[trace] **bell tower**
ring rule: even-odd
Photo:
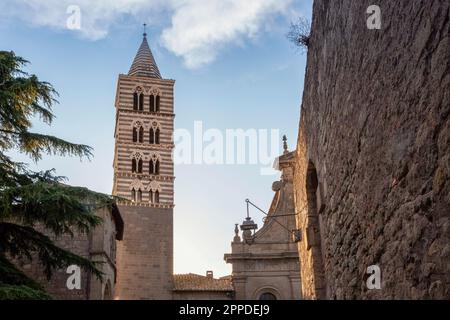
[[[116,299],[171,299],[173,284],[173,240],[174,172],[171,154],[174,147],[172,137],[174,126],[174,100],[173,96],[174,80],[163,79],[147,42],[147,35],[144,30],[143,39],[128,74],[120,74],[118,79],[115,103],[116,113],[115,138],[113,194],[130,201],[119,201],[119,208],[124,220],[125,228],[124,237],[117,249],[117,263],[118,273]]]

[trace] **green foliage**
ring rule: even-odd
[[[42,290],[36,290],[24,285],[4,285],[0,284],[0,300],[49,300],[53,298],[49,295]]]
[[[291,22],[289,30],[286,36],[289,40],[303,52],[307,51],[310,44],[311,36],[311,23],[307,18],[303,17],[299,17],[296,22]]]
[[[29,75],[20,69],[27,63],[27,61],[11,52],[0,51],[0,133],[0,148],[3,150],[14,148],[18,148],[30,156],[35,161],[41,159],[43,153],[66,155],[85,156],[92,157],[92,150],[89,146],[70,143],[55,137],[33,133],[28,131],[32,124],[31,121],[33,117],[37,116],[45,123],[50,125],[54,119],[54,115],[52,111],[52,105],[58,101],[54,97],[58,95],[53,87],[48,82],[42,82],[34,75]]]
[[[0,256],[0,300],[16,300],[20,299],[37,300],[47,300],[52,298],[51,296],[44,292],[42,287],[36,282],[28,277],[4,257]]]
[[[41,286],[36,282],[26,276],[23,272],[18,269],[10,262],[4,257],[0,256],[0,285],[6,284],[15,285],[23,285],[35,290],[42,290]]]
[[[65,156],[92,157],[92,149],[85,145],[71,143],[56,137],[30,132],[33,119],[37,118],[50,125],[54,118],[52,107],[56,100],[57,93],[49,83],[40,81],[35,75],[29,75],[21,70],[27,61],[11,52],[0,51],[0,299],[46,299],[50,298],[39,285],[16,268],[8,259],[39,259],[46,275],[49,280],[54,270],[75,264],[99,277],[102,275],[93,262],[56,246],[51,239],[39,230],[45,230],[56,236],[67,235],[73,236],[77,233],[86,234],[102,221],[92,213],[100,207],[112,206],[114,199],[109,196],[93,192],[85,188],[63,185],[64,178],[56,176],[53,170],[38,172],[31,172],[24,163],[14,162],[5,152],[12,150],[17,150],[26,154],[34,161],[41,159],[43,154],[53,154]]]

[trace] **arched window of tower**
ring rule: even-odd
[[[160,112],[160,97],[158,94],[156,97],[156,112]]]
[[[160,130],[161,129],[157,128],[155,134],[155,144],[160,144]]]
[[[154,144],[155,142],[155,130],[152,128],[150,128],[149,137],[149,142],[150,144]]]
[[[144,109],[144,94],[142,93],[140,93],[139,98],[139,111],[143,111]]]
[[[160,142],[160,130],[161,126],[160,125],[157,121],[153,121],[150,128],[149,133],[150,134],[149,141],[150,144],[159,144]]]
[[[138,110],[138,93],[136,92],[134,92],[133,97],[133,110],[136,110],[134,111]]]
[[[155,98],[153,94],[151,94],[150,97],[150,112],[155,112]]]
[[[144,137],[144,129],[142,126],[139,130],[139,142],[142,143],[143,143]]]
[[[143,169],[143,162],[141,158],[140,160],[139,158],[138,163],[137,173],[142,173]]]
[[[133,141],[134,143],[138,142],[138,130],[135,126],[133,129]]]
[[[159,168],[160,170],[160,161],[158,160],[156,160],[155,165],[155,174],[158,175],[159,175],[160,172]]]
[[[149,201],[150,203],[154,203],[154,194],[152,190],[150,190],[149,193]]]

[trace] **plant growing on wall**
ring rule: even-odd
[[[310,21],[304,17],[299,17],[296,21],[291,23],[289,30],[286,36],[294,45],[300,48],[302,52],[306,52],[310,43],[311,25]]]

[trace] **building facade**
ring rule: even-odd
[[[171,154],[174,147],[172,139],[174,120],[174,107],[173,90],[175,81],[162,78],[151,51],[144,32],[143,41],[128,73],[119,75],[115,103],[116,112],[115,139],[113,194],[127,200],[118,202],[126,227],[123,240],[118,247],[118,266],[120,273],[118,280],[116,299],[171,299],[173,286],[173,213],[174,201],[173,196],[174,172]]]
[[[235,229],[235,236],[231,245],[232,249],[230,254],[225,254],[225,262],[232,264],[232,272],[231,279],[235,292],[235,298],[239,300],[295,300],[301,298],[300,283],[299,257],[294,235],[296,230],[296,225],[294,205],[293,178],[293,171],[295,163],[295,152],[288,152],[285,140],[285,153],[276,160],[277,167],[281,172],[281,180],[274,182],[272,188],[275,193],[273,200],[263,225],[254,235],[251,230],[246,228],[252,224],[256,227],[252,220],[248,217],[241,226],[242,231],[242,239],[239,233],[238,224]]]
[[[124,224],[117,206],[113,205],[111,210],[106,207],[95,211],[95,215],[102,219],[102,223],[87,234],[75,233],[73,237],[67,234],[56,238],[51,232],[41,231],[49,236],[55,244],[57,246],[97,263],[97,269],[101,271],[103,275],[101,280],[89,272],[73,266],[63,270],[55,270],[50,280],[47,280],[42,266],[37,258],[31,261],[21,260],[16,262],[17,266],[27,275],[39,283],[44,289],[48,293],[56,300],[109,300],[113,299],[118,276],[118,272],[116,262],[116,243],[119,243],[122,238],[124,229]],[[75,277],[79,278],[79,284]]]

